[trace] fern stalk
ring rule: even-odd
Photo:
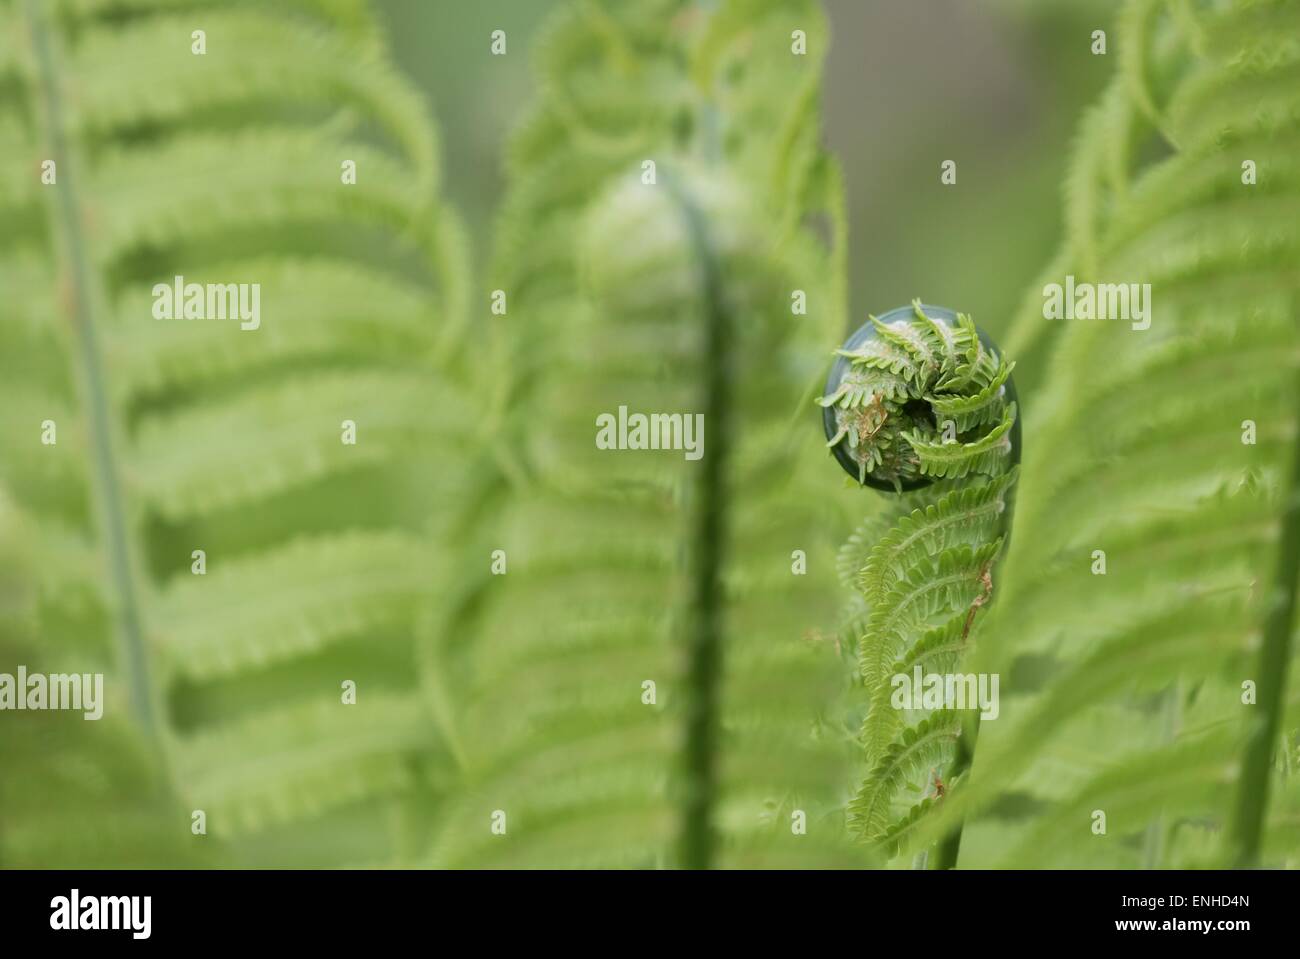
[[[89,417],[95,494],[108,563],[116,597],[115,616],[120,659],[126,671],[129,700],[138,723],[155,745],[157,740],[157,705],[150,681],[147,655],[144,645],[134,559],[128,532],[106,382],[96,330],[95,303],[100,299],[89,264],[81,223],[77,189],[78,181],[68,146],[53,38],[46,22],[47,11],[39,0],[28,0],[26,7],[40,75],[41,93],[51,152],[59,173],[57,227],[68,258],[70,310],[77,339],[79,379]]]
[[[717,791],[717,749],[723,664],[723,567],[727,532],[725,490],[731,397],[726,363],[731,348],[730,325],[721,262],[705,213],[687,185],[668,175],[664,183],[682,218],[693,257],[698,263],[698,280],[704,325],[702,387],[704,421],[709,424],[711,451],[701,464],[695,487],[695,513],[691,520],[691,591],[687,630],[687,689],[679,859],[683,868],[706,869],[712,867],[715,839],[713,815]],[[720,157],[718,116],[708,102],[698,112],[702,128],[701,151],[709,162]],[[699,6],[707,11],[713,4],[703,3]]]
[[[950,778],[955,781],[966,775],[972,766],[980,728],[980,715],[976,713],[963,722],[962,734],[955,743],[954,756],[950,771]],[[956,868],[964,824],[960,818],[951,831],[940,840],[932,868],[943,870]],[[987,571],[982,578],[986,590],[971,606],[962,634],[963,644],[967,644],[977,611],[989,601],[992,591],[992,580]],[[1009,529],[1009,522],[1004,525],[1004,529]]]
[[[956,741],[954,756],[950,771],[950,778],[955,780],[969,772],[973,761],[980,725],[980,718],[977,714],[964,723],[962,734]],[[931,864],[934,869],[943,870],[956,868],[964,826],[964,819],[958,821],[951,831],[940,840],[935,856]]]
[[[664,180],[685,221],[690,246],[697,259],[705,325],[705,355],[709,358],[703,373],[703,413],[711,434],[709,454],[703,458],[695,487],[695,514],[692,520],[692,592],[688,628],[687,703],[685,720],[684,773],[680,860],[685,868],[706,869],[712,864],[714,840],[712,817],[716,787],[716,748],[722,663],[722,569],[726,531],[725,477],[731,400],[727,363],[730,346],[730,316],[726,301],[719,259],[704,212],[683,184],[668,176]]]
[[[1229,841],[1232,861],[1236,867],[1253,867],[1259,864],[1261,842],[1268,805],[1274,750],[1278,741],[1286,700],[1287,683],[1297,603],[1297,580],[1300,576],[1300,435],[1299,431],[1293,442],[1290,481],[1282,501],[1282,534],[1279,542],[1274,580],[1263,626],[1263,641],[1256,667],[1258,714],[1248,730],[1242,771],[1238,781]]]
[[[687,0],[646,0],[637,4],[577,2],[562,5],[537,42],[541,97],[511,147],[511,184],[497,234],[492,284],[510,292],[511,327],[529,336],[502,336],[511,378],[501,424],[522,478],[500,512],[483,517],[496,546],[511,549],[511,575],[488,580],[449,635],[469,637],[445,657],[464,673],[466,790],[439,830],[433,861],[448,865],[743,866],[862,861],[832,818],[848,771],[842,746],[816,734],[840,665],[829,646],[799,639],[835,600],[829,567],[795,576],[778,559],[831,535],[816,462],[800,454],[816,437],[787,426],[823,344],[839,326],[834,252],[811,224],[841,204],[833,162],[823,151],[808,88],[819,84],[820,62],[790,51],[791,25],[827,34],[812,0],[725,0],[709,10]],[[589,441],[592,414],[626,402],[650,409],[699,411],[707,422],[709,447],[702,461],[607,452]],[[506,842],[482,829],[484,801],[510,813]],[[792,323],[791,292],[807,291],[809,314]],[[628,695],[648,678],[657,684],[660,700]],[[805,836],[789,828],[796,812],[811,824]],[[648,159],[657,162],[658,180],[642,178]]]
[[[1237,433],[1263,410],[1294,411],[1296,371],[1295,219],[1274,214],[1294,204],[1295,76],[1300,3],[1290,0],[1177,5],[1141,2],[1127,4],[1123,73],[1084,125],[1068,203],[1070,237],[1050,276],[1140,277],[1161,292],[1151,332],[1116,325],[1043,323],[1039,287],[1033,290],[1012,338],[1023,348],[1055,339],[1055,356],[1035,400],[1038,416],[1024,475],[1034,479],[1017,514],[1018,541],[1002,576],[997,628],[988,630],[981,659],[1025,676],[981,748],[979,773],[912,839],[933,840],[962,818],[995,817],[1002,853],[980,864],[1062,868],[1283,864],[1293,856],[1296,789],[1278,773],[1275,749],[1294,720],[1282,704],[1295,702],[1295,679],[1287,676],[1300,556],[1299,473],[1292,421],[1271,411],[1257,444]],[[1009,792],[1029,811],[1018,819],[996,804]],[[1242,703],[1239,682],[1249,676],[1258,683],[1256,704]],[[1091,810],[1105,810],[1110,836],[1088,829]],[[1242,175],[1247,157],[1268,173],[1253,183]],[[1087,569],[1093,550],[1103,550],[1111,571]],[[1163,695],[1166,723],[1154,722]]]

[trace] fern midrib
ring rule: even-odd
[[[722,570],[729,504],[725,497],[728,424],[731,395],[726,369],[730,340],[730,321],[722,281],[723,266],[709,229],[708,216],[686,186],[669,175],[664,182],[682,217],[690,246],[698,263],[699,283],[705,319],[703,414],[711,432],[710,453],[700,461],[691,538],[691,592],[687,639],[687,684],[689,689],[683,750],[684,783],[679,842],[679,862],[685,869],[707,869],[712,866],[716,841],[713,819],[717,788],[717,747],[723,667],[723,595]],[[720,119],[716,105],[706,97],[698,108],[700,136],[696,149],[706,166],[716,165],[722,158]],[[715,12],[712,0],[697,0],[697,6],[707,15]]]
[[[728,428],[731,399],[725,367],[730,347],[730,320],[721,279],[722,266],[711,236],[705,213],[683,185],[666,176],[666,184],[685,222],[690,245],[698,260],[700,289],[705,309],[706,337],[704,347],[703,415],[712,435],[709,454],[702,458],[695,487],[696,501],[692,533],[691,614],[688,636],[688,682],[690,690],[687,709],[684,754],[685,777],[680,859],[685,868],[706,869],[712,865],[714,838],[712,815],[717,784],[716,749],[722,664],[722,591],[721,575],[726,527],[725,477]]]
[[[1278,542],[1277,560],[1264,627],[1264,637],[1256,668],[1258,715],[1248,734],[1244,760],[1234,807],[1230,840],[1232,866],[1251,867],[1258,865],[1270,789],[1274,750],[1279,738],[1286,702],[1287,681],[1291,655],[1291,640],[1297,605],[1297,581],[1300,577],[1300,417],[1298,413],[1296,434],[1292,441],[1292,460],[1291,473],[1283,492],[1282,533]],[[1300,377],[1297,377],[1296,397],[1300,399]]]
[[[950,574],[925,581],[903,595],[901,599],[888,610],[883,610],[880,618],[868,624],[870,632],[881,641],[876,646],[875,656],[871,660],[874,672],[865,675],[870,679],[879,676],[887,664],[888,656],[884,644],[888,642],[906,642],[909,620],[903,620],[903,612],[921,599],[936,592],[942,592],[951,586],[957,586],[978,576],[978,568],[973,572],[968,567],[962,567]]]
[[[133,714],[152,742],[157,745],[157,709],[149,677],[147,653],[144,645],[138,596],[113,436],[105,374],[95,329],[93,281],[89,266],[76,189],[78,183],[68,147],[54,43],[41,0],[27,0],[26,12],[36,56],[46,128],[59,179],[56,189],[57,226],[68,261],[72,319],[77,342],[78,373],[88,417],[93,468],[93,483],[111,578],[116,597],[116,633],[121,663],[126,668],[128,694]]]

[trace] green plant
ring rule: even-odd
[[[831,392],[817,401],[833,413],[829,445],[855,466],[858,483],[866,484],[869,476],[899,492],[929,483],[935,477],[962,477],[972,473],[995,474],[1010,457],[1017,408],[1006,389],[1014,366],[983,344],[973,320],[959,313],[955,321],[929,315],[918,299],[907,317],[897,310],[882,320],[871,316],[870,325],[850,341],[853,345],[837,352],[850,362]]]
[[[1294,865],[1300,842],[1300,684],[1293,669],[1300,548],[1300,175],[1300,4],[1293,0],[1130,0],[1110,40],[1119,75],[1083,123],[1066,185],[1066,240],[1042,282],[1151,283],[1152,326],[1046,320],[1038,284],[1002,340],[1032,414],[1022,468],[1009,365],[965,322],[924,307],[874,324],[839,357],[847,374],[823,399],[833,448],[855,481],[837,490],[808,416],[845,323],[846,233],[839,168],[819,140],[822,63],[830,32],[814,0],[569,0],[537,43],[538,97],[508,151],[509,183],[479,298],[456,217],[440,202],[437,146],[420,101],[397,77],[362,0],[0,0],[0,152],[20,174],[0,177],[0,445],[0,666],[107,674],[106,718],[8,713],[0,724],[0,865],[858,866],[884,864],[1054,866]],[[894,709],[893,675],[958,669],[1003,677],[999,721],[960,724],[952,711]],[[264,315],[254,324],[168,317],[158,304],[178,280],[258,286]],[[683,448],[613,449],[600,436],[627,413],[660,415]],[[862,484],[888,490],[839,552],[835,587],[831,546],[863,504]],[[840,603],[851,594],[837,631],[816,629]]]
[[[1293,669],[1295,623],[1300,344],[1295,264],[1300,260],[1296,167],[1300,4],[1278,0],[1190,3],[1139,1],[1125,7],[1120,77],[1085,123],[1069,194],[1071,236],[1053,271],[1097,282],[1150,282],[1154,306],[1149,330],[1101,321],[1058,324],[1042,320],[1042,299],[1031,295],[1012,340],[1055,349],[1027,446],[1015,540],[1005,568],[1000,603],[985,629],[976,660],[1012,676],[999,723],[985,737],[969,786],[916,837],[920,842],[972,812],[962,864],[1129,867],[1294,864],[1300,796],[1294,771],[1300,699]]]
[[[826,864],[859,860],[843,839],[842,804],[849,756],[832,720],[841,664],[828,642],[801,640],[812,610],[832,608],[835,594],[823,531],[833,528],[813,437],[801,415],[821,371],[823,346],[841,326],[843,225],[837,169],[818,144],[819,61],[828,33],[814,3],[743,0],[709,5],[659,0],[639,4],[571,3],[561,9],[538,44],[539,101],[510,150],[511,186],[500,221],[490,284],[507,293],[509,308],[493,335],[507,359],[499,417],[500,483],[510,485],[465,563],[482,574],[465,588],[461,615],[441,628],[451,731],[463,761],[465,798],[446,822],[433,861],[442,865]],[[633,412],[706,413],[705,458],[693,463],[681,453],[597,449],[597,418],[622,406]],[[485,558],[493,547],[509,557],[506,575],[491,576]],[[493,811],[505,814],[505,837],[488,831]],[[809,56],[791,49],[795,30],[807,33]],[[808,316],[792,313],[794,293],[807,294]],[[807,556],[808,576],[794,575],[797,550]],[[806,815],[807,836],[791,827]]]
[[[968,768],[979,720],[963,723],[960,712],[897,697],[896,677],[943,677],[955,671],[968,648],[977,611],[988,603],[993,591],[992,569],[1009,525],[1009,501],[1019,455],[1011,364],[984,342],[970,317],[946,314],[916,303],[869,322],[839,353],[849,361],[835,369],[820,404],[835,414],[825,425],[842,466],[862,484],[871,476],[884,489],[917,489],[860,528],[840,552],[841,576],[861,596],[847,617],[846,639],[855,644],[868,702],[861,737],[868,773],[849,806],[850,822],[858,834],[888,854],[895,852],[947,789],[958,786]],[[936,854],[937,865],[952,866],[957,835]]]
[[[6,741],[0,859],[5,865],[154,865],[195,861],[279,865],[401,861],[417,848],[419,811],[429,808],[441,757],[415,660],[412,625],[442,567],[438,542],[452,528],[460,474],[445,464],[470,457],[472,385],[455,372],[466,273],[458,222],[437,200],[436,146],[420,100],[391,72],[370,19],[353,3],[168,3],[155,0],[0,2],[0,154],[18,161],[0,183],[0,284],[6,299],[0,342],[3,449],[4,522],[18,532],[21,563],[5,593],[6,652],[35,668],[107,674],[106,718],[97,724],[66,714],[0,726]],[[260,284],[260,329],[218,320],[159,319],[147,292],[180,276],[202,283]],[[208,837],[191,834],[192,810],[204,811]],[[341,684],[357,683],[356,706],[342,704]]]

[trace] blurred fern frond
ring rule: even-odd
[[[453,682],[445,694],[464,762],[466,799],[439,837],[434,861],[447,865],[825,865],[859,859],[842,838],[851,735],[835,712],[844,668],[830,641],[807,631],[835,605],[833,555],[828,544],[841,506],[825,493],[826,467],[806,412],[843,321],[843,224],[838,170],[819,145],[817,102],[828,29],[815,4],[799,0],[732,0],[715,5],[655,0],[644,3],[569,3],[559,10],[537,45],[539,102],[514,139],[490,282],[510,303],[493,332],[505,358],[499,474],[512,491],[480,525],[460,616],[439,626],[441,655]],[[599,449],[599,416],[620,410],[690,416],[706,410],[701,461],[676,450]],[[692,661],[689,641],[704,622],[721,635],[722,664]],[[508,563],[491,576],[487,557],[496,548]],[[719,394],[731,412],[724,422],[713,416]],[[716,726],[700,718],[717,696]],[[722,532],[698,525],[710,509]],[[798,31],[806,36],[807,56],[795,51]],[[806,314],[791,307],[806,294]]]
[[[1150,328],[1108,321],[1056,322],[1056,349],[1029,432],[1015,539],[1005,569],[1002,601],[983,632],[982,663],[1014,678],[961,801],[938,817],[940,824],[978,808],[964,864],[1070,867],[1294,865],[1294,757],[1299,726],[1294,612],[1300,532],[1296,485],[1300,474],[1300,226],[1294,146],[1300,127],[1294,78],[1300,59],[1300,3],[1288,0],[1215,3],[1130,2],[1123,24],[1124,69],[1097,114],[1085,121],[1080,156],[1128,155],[1134,129],[1164,143],[1123,178],[1123,200],[1080,199],[1069,250],[1057,268],[1081,281],[1150,283]]]
[[[9,866],[218,862],[287,865],[401,861],[416,849],[414,808],[427,808],[439,790],[441,753],[413,632],[445,563],[435,543],[467,493],[453,462],[469,460],[476,420],[456,355],[464,315],[467,265],[459,222],[438,198],[437,144],[420,99],[393,71],[370,15],[353,1],[172,3],[158,0],[3,0],[0,5],[0,156],[12,162],[0,188],[0,273],[7,303],[0,331],[0,373],[5,391],[0,478],[16,517],[43,537],[13,568],[24,598],[23,631],[0,665],[106,674],[107,700],[102,723],[56,714],[29,716],[21,731],[4,724],[5,788],[0,797],[0,863]],[[260,328],[242,330],[238,321],[159,318],[155,286],[190,283],[259,285]],[[356,843],[320,847],[319,837],[344,821]],[[205,811],[207,836],[191,833],[192,811]],[[344,682],[356,683],[356,705],[343,703]],[[140,788],[117,788],[131,768]],[[53,749],[60,759],[37,774]]]

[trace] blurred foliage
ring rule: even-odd
[[[1299,124],[1300,2],[1281,0],[1188,3],[1136,0],[1123,10],[1116,78],[1082,123],[1068,181],[1066,243],[1049,274],[1078,281],[1151,283],[1151,328],[1134,330],[1127,321],[1045,321],[1041,287],[1029,292],[1010,339],[1051,359],[1027,433],[1021,501],[1000,597],[976,660],[1009,678],[1003,716],[982,740],[969,790],[941,819],[978,809],[962,865],[1149,868],[1297,864],[1295,748],[1300,724],[1300,676],[1293,663],[1300,526],[1300,326],[1300,235],[1294,150]],[[1095,550],[1104,550],[1105,575],[1094,575]],[[1097,811],[1107,815],[1105,835],[1093,834]]]
[[[823,115],[824,140],[846,170],[849,227],[850,327],[918,297],[970,313],[998,340],[1021,292],[1056,247],[1062,225],[1060,196],[1077,115],[1106,85],[1114,59],[1090,54],[1091,30],[1114,30],[1118,0],[991,0],[974,4],[964,0],[825,0],[830,36]],[[525,113],[535,84],[527,59],[538,27],[557,0],[494,0],[490,3],[453,4],[418,0],[378,0],[394,39],[394,57],[435,103],[443,129],[449,183],[481,252],[489,250],[492,221],[505,180],[502,158],[509,132]],[[502,29],[510,41],[506,57],[487,56],[490,33]],[[940,185],[940,161],[958,160],[958,187]]]
[[[835,541],[869,513],[840,560],[852,582],[896,512],[844,484],[812,424],[830,350],[866,316],[919,297],[971,312],[1015,360],[1028,438],[1018,527],[973,667],[1003,672],[1008,699],[965,787],[888,838],[921,849],[969,813],[962,865],[1185,865],[1294,859],[1296,683],[1250,708],[1239,688],[1291,652],[1272,598],[1295,594],[1293,559],[1280,554],[1296,427],[1295,73],[1300,22],[1294,0],[859,3],[780,0],[459,3],[355,0],[0,0],[0,390],[0,670],[105,671],[109,706],[99,723],[73,713],[0,715],[0,865],[858,865],[882,858],[851,841],[845,811],[864,770],[857,740],[866,706],[851,647],[883,591],[868,592],[836,628]],[[702,475],[676,451],[636,461],[591,447],[594,412],[695,410],[721,395],[732,419],[704,441],[725,468]],[[1041,276],[1158,280],[1158,320],[1143,335],[1116,324],[1044,324]],[[180,274],[195,282],[260,282],[268,320],[256,334],[213,322],[154,321],[145,291]],[[1237,171],[1243,155],[1260,163],[1260,184],[1243,197]],[[1086,574],[1091,549],[1107,548],[1112,576]],[[1089,832],[1096,807],[1110,811],[1110,839]],[[495,809],[510,815],[509,843],[488,830]],[[658,190],[638,183],[644,159],[658,161]],[[807,31],[809,56],[789,55],[791,30]],[[41,161],[58,159],[58,187],[40,184]],[[1090,54],[1092,30],[1108,30],[1108,56]],[[1258,420],[1258,445],[1237,441],[1244,419]],[[808,316],[790,315],[794,288],[808,292]],[[192,810],[206,811],[208,836],[190,834]],[[490,55],[491,31],[506,31],[508,54]],[[508,292],[505,317],[486,307],[495,289]],[[206,550],[207,575],[191,575],[192,550]],[[339,442],[343,420],[357,422],[357,446]],[[40,444],[42,421],[57,422],[58,444]],[[491,575],[494,549],[505,549],[508,575]],[[356,706],[340,702],[341,681],[357,682]],[[356,185],[339,182],[343,160],[357,161]],[[193,29],[206,30],[207,54],[190,53]],[[957,161],[957,185],[940,183],[945,159]],[[717,835],[688,829],[702,809]]]
[[[850,757],[847,736],[830,722],[843,666],[832,645],[804,635],[837,605],[831,539],[845,515],[825,493],[825,452],[803,416],[825,373],[826,344],[842,325],[842,227],[839,170],[819,145],[820,62],[826,32],[814,4],[800,0],[732,0],[713,11],[678,0],[631,5],[572,3],[559,10],[536,41],[538,98],[508,150],[510,182],[497,226],[491,276],[510,296],[509,312],[491,331],[505,356],[510,389],[496,446],[508,452],[512,490],[484,526],[510,559],[508,575],[491,577],[485,563],[463,617],[443,630],[450,717],[464,766],[466,795],[442,830],[435,862],[444,865],[823,865],[861,861],[842,827]],[[629,411],[707,412],[704,462],[688,462],[681,452],[615,453],[592,446],[595,414]],[[715,792],[718,842],[681,830],[702,814],[693,804]],[[722,646],[722,664],[700,669],[688,636]],[[807,58],[791,54],[791,30],[808,26],[814,49]],[[506,841],[485,829],[494,808],[510,817]],[[697,710],[716,693],[722,703],[702,733]],[[710,406],[715,387],[733,404],[726,422]],[[807,316],[791,315],[794,289],[807,293]],[[808,575],[792,575],[797,550],[806,553]],[[791,830],[796,816],[807,816],[807,836]],[[646,680],[655,683],[654,702],[642,699]]]
[[[440,203],[437,146],[422,100],[391,69],[378,32],[359,4],[319,0],[280,5],[116,0],[0,3],[0,155],[13,164],[0,187],[0,287],[6,292],[0,350],[3,507],[15,584],[4,586],[4,670],[104,672],[106,715],[4,713],[0,861],[6,865],[399,862],[416,851],[412,822],[429,809],[441,753],[416,667],[412,628],[432,584],[449,575],[438,554],[459,517],[439,507],[467,499],[454,464],[472,458],[472,387],[456,359],[469,266],[458,219]],[[147,291],[180,275],[194,283],[260,283],[264,326],[241,332],[236,321],[155,319]],[[191,811],[206,813],[207,836],[191,835]],[[356,706],[341,703],[342,681],[359,684]],[[206,551],[206,576],[192,574],[193,550]],[[356,422],[357,445],[341,443],[344,420]],[[40,183],[43,160],[55,160],[55,183]],[[192,53],[192,30],[203,29],[207,52]],[[357,183],[344,185],[344,160],[356,161]],[[57,443],[41,443],[49,420]]]

